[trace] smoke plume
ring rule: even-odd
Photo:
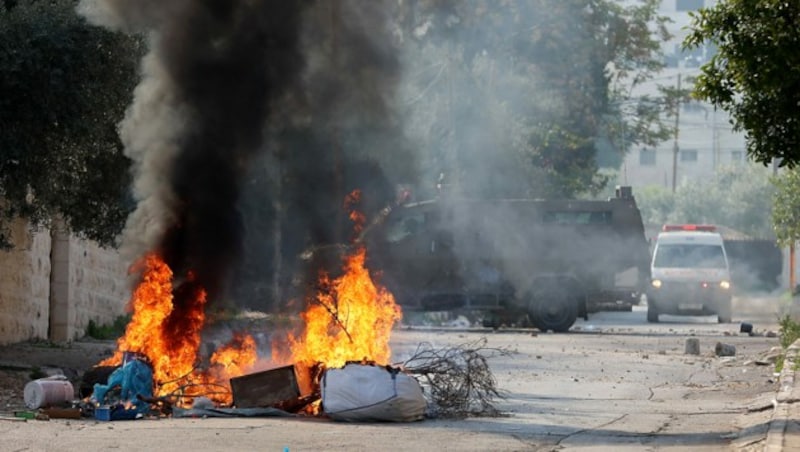
[[[137,208],[129,218],[123,238],[123,248],[134,258],[152,250],[159,252],[176,275],[185,276],[189,270],[213,298],[220,290],[228,268],[241,254],[241,219],[237,207],[240,190],[240,179],[253,155],[260,150],[264,125],[275,102],[297,81],[304,66],[299,44],[302,15],[309,2],[208,0],[144,1],[98,0],[81,4],[80,11],[95,22],[109,27],[147,34],[151,49],[142,64],[142,80],[135,93],[135,99],[122,125],[122,137],[127,153],[135,162]]]
[[[222,293],[228,274],[243,254],[243,219],[239,201],[245,177],[252,177],[255,163],[282,164],[288,169],[262,172],[272,178],[293,177],[292,186],[282,188],[293,195],[288,201],[296,218],[312,219],[289,232],[305,238],[342,202],[332,183],[319,183],[321,173],[332,179],[347,178],[349,136],[339,131],[365,119],[389,116],[388,103],[399,67],[391,52],[390,39],[385,26],[389,13],[388,2],[251,0],[81,0],[79,12],[97,25],[147,36],[150,51],[141,63],[141,80],[120,130],[126,153],[134,162],[136,208],[129,218],[122,239],[122,254],[131,262],[150,252],[159,252],[176,276],[192,286],[202,285],[212,302]],[[343,195],[356,182],[337,181]],[[272,151],[266,159],[254,159],[263,150]],[[287,195],[264,193],[263,198]],[[194,290],[177,288],[176,294]],[[371,161],[369,154],[359,160]]]

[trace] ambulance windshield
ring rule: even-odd
[[[723,248],[719,245],[691,244],[660,244],[657,249],[654,260],[653,267],[658,268],[716,268],[723,269],[727,268],[725,257],[723,252]]]

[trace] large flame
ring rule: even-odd
[[[344,275],[332,280],[324,273],[320,278],[318,292],[301,315],[304,327],[299,335],[289,335],[290,359],[296,364],[309,368],[320,365],[326,368],[342,367],[347,361],[368,361],[383,365],[389,363],[391,356],[389,341],[394,324],[402,318],[401,310],[388,290],[375,284],[365,266],[366,250],[363,246],[357,246],[352,254],[346,257],[344,263]],[[362,229],[364,216],[354,210],[350,212],[350,219],[354,221],[356,233]],[[348,207],[359,200],[359,191],[354,191],[347,199]],[[277,361],[282,361],[279,350],[272,353]]]
[[[210,365],[205,369],[200,369],[198,352],[201,342],[201,331],[205,322],[206,293],[190,273],[176,288],[173,281],[173,273],[164,261],[155,254],[149,254],[143,260],[142,279],[133,294],[129,304],[133,314],[124,334],[118,341],[116,354],[99,365],[117,365],[122,362],[123,352],[133,352],[146,357],[153,369],[156,396],[181,396],[179,403],[189,402],[192,396],[208,396],[219,403],[230,403],[232,398],[229,389],[229,378],[241,375],[255,364],[257,355],[254,339],[247,335],[236,335],[230,344],[215,351],[210,359]]]
[[[362,247],[346,259],[345,274],[331,282],[325,275],[320,283],[321,290],[303,314],[304,329],[299,336],[290,335],[289,340],[292,360],[309,366],[322,363],[326,368],[341,367],[347,362],[367,360],[381,364],[388,364],[391,357],[389,341],[393,325],[403,316],[391,293],[373,283],[368,271],[364,266],[367,251]]]

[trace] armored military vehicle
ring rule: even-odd
[[[444,195],[434,199],[398,205],[388,214],[383,222],[366,236],[372,268],[380,270],[382,283],[391,291],[404,310],[447,311],[474,311],[490,313],[483,322],[496,326],[501,322],[519,323],[523,320],[541,330],[568,331],[579,316],[588,319],[588,313],[603,309],[631,309],[650,282],[650,253],[640,214],[630,187],[617,187],[615,196],[607,200],[468,199]]]

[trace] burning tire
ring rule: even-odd
[[[79,394],[82,399],[90,396],[93,393],[95,384],[106,384],[111,373],[116,370],[120,366],[97,366],[90,369],[84,373],[81,379],[79,387]]]

